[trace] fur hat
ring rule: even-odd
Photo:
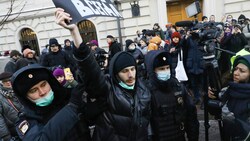
[[[28,48],[27,48],[23,51],[23,55],[26,59],[29,53],[33,53],[34,55],[35,51]]]
[[[50,83],[51,86],[55,85],[55,87],[57,82],[60,85],[58,81],[54,78],[51,72],[46,68],[36,64],[32,65],[30,65],[22,68],[15,72],[13,75],[11,80],[13,89],[16,94],[20,96],[26,96],[26,95],[30,88],[31,88],[35,85],[41,81],[46,80]]]
[[[59,46],[60,45],[57,40],[58,39],[52,38],[50,39],[49,40],[49,46],[51,47],[53,45]]]
[[[121,52],[117,57],[114,63],[114,68],[113,66],[114,70],[114,74],[117,74],[123,69],[130,66],[136,66],[136,62],[133,56],[126,52]]]
[[[55,77],[60,76],[66,76],[64,74],[64,70],[60,68],[56,68],[53,72],[53,74]]]
[[[153,65],[153,69],[155,69],[155,68],[167,65],[170,65],[168,54],[167,52],[163,52],[159,54],[154,60]]]
[[[0,74],[0,80],[3,80],[11,78],[11,77],[13,74],[9,72],[4,72]]]

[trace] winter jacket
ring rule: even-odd
[[[41,64],[43,66],[48,67],[52,67],[63,66],[61,67],[65,68],[72,66],[75,66],[71,64],[73,63],[69,57],[64,51],[60,50],[57,52],[50,52],[44,56],[44,58]]]
[[[69,103],[69,101],[72,89],[67,89],[60,85],[60,84],[52,74],[53,73],[49,73],[50,77],[49,83],[54,93],[54,98],[51,104],[47,106],[39,107],[41,106],[36,106],[36,104],[27,99],[25,95],[20,93],[17,95],[20,101],[24,107],[24,111],[19,114],[19,120],[16,125],[16,129],[20,138],[24,141],[80,141],[84,140],[85,141],[89,141],[90,137],[87,126],[84,120],[79,117],[78,111],[75,105]],[[13,74],[12,79],[13,83],[18,75],[23,70],[20,70]],[[38,69],[42,66],[34,66],[32,65],[22,69]]]
[[[203,73],[204,69],[204,65],[203,54],[199,47],[198,42],[199,41],[195,40],[192,36],[185,41],[184,45],[186,49],[183,50],[183,51],[185,54],[187,50],[187,59],[185,63],[184,61],[184,67],[186,68],[186,72],[188,73],[195,74],[199,74]]]
[[[6,63],[4,70],[6,72],[14,73],[16,70],[16,59],[15,61],[12,57],[8,63],[7,61],[7,65]]]
[[[118,52],[122,51],[122,49],[121,44],[115,41],[114,42],[113,41],[109,47],[109,52],[108,50],[109,58],[110,59]]]
[[[160,141],[185,141],[185,133],[187,134],[188,140],[193,141],[198,141],[199,131],[199,123],[197,117],[197,113],[196,108],[191,101],[190,97],[187,93],[185,88],[180,84],[176,78],[172,77],[169,80],[165,81],[158,80],[155,71],[154,73],[153,63],[156,57],[160,54],[165,52],[159,51],[151,51],[146,55],[145,60],[146,68],[148,72],[149,78],[147,83],[150,90],[152,94],[152,114],[151,123],[153,134],[153,140]]]
[[[15,95],[12,89],[8,88],[3,88],[5,87],[0,86],[0,132],[0,140],[2,137],[3,141],[9,141],[11,137],[13,137],[17,136],[17,134],[15,128],[15,124],[18,120],[18,112],[22,110],[23,108],[23,107]]]
[[[34,57],[35,58],[21,58],[17,60],[16,65],[16,71],[26,66],[33,64],[38,64],[39,62],[38,58]]]
[[[126,52],[120,52],[115,55],[112,59],[110,63],[109,70],[109,75],[104,76],[97,64],[92,54],[89,48],[82,43],[80,47],[74,54],[74,55],[78,61],[81,72],[84,74],[84,79],[87,85],[86,90],[88,93],[95,94],[95,98],[99,99],[101,98],[105,98],[104,101],[107,101],[108,108],[97,120],[93,138],[94,141],[147,141],[148,135],[148,131],[150,111],[150,102],[151,96],[149,91],[139,79],[136,79],[135,90],[133,91],[128,91],[123,88],[119,85],[115,75],[113,72],[114,68],[113,69],[114,62],[118,56],[122,53],[128,53]]]
[[[228,87],[224,93],[222,98],[222,102],[224,105],[222,109],[223,129],[226,141],[227,140],[232,139],[233,141],[244,140],[247,135],[249,134],[250,130],[250,121],[249,123],[250,115],[250,86],[249,82],[247,83],[240,83],[230,82],[228,86]],[[245,58],[249,63],[250,61],[250,57],[248,54],[247,56],[243,56],[240,58]],[[230,130],[230,129],[234,129],[235,130]],[[232,114],[229,113],[234,113]]]

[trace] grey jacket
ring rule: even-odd
[[[15,123],[18,119],[18,111],[22,110],[23,106],[22,106],[13,92],[13,90],[8,88],[3,88],[5,87],[0,86],[0,139],[2,139],[5,141],[10,140],[10,138],[16,136]],[[13,104],[14,106],[11,105]]]

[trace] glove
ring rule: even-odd
[[[79,84],[72,90],[71,95],[69,102],[79,107],[81,107],[81,105],[83,101],[82,97],[85,90],[85,85],[82,83]]]
[[[108,106],[107,108],[107,103],[105,99],[102,99],[100,98],[95,101],[93,102],[88,101],[85,108],[84,114],[86,119],[89,120],[94,120],[101,114],[106,110],[107,110]]]

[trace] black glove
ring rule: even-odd
[[[104,99],[98,98],[100,99],[96,99],[96,101],[92,102],[89,100],[86,105],[84,113],[86,119],[89,120],[94,120],[108,108],[107,104],[106,99]]]
[[[81,105],[83,102],[83,101],[82,97],[85,90],[85,85],[82,83],[79,84],[72,90],[71,95],[69,102],[79,107],[83,106]]]

